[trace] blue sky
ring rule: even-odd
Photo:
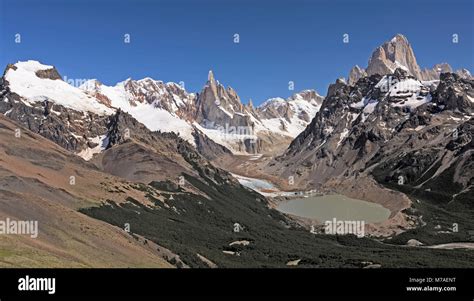
[[[96,78],[107,84],[114,84],[129,77],[139,79],[147,76],[166,81],[184,82],[188,91],[198,92],[206,82],[208,70],[212,69],[219,82],[235,88],[244,103],[251,97],[256,105],[271,97],[287,97],[299,90],[314,89],[325,95],[329,84],[339,77],[347,75],[350,68],[356,64],[365,68],[370,55],[374,49],[397,33],[406,35],[415,52],[419,65],[423,68],[442,62],[449,62],[455,69],[464,67],[474,72],[474,55],[473,0],[418,0],[381,1],[369,0],[359,1],[339,0],[323,1],[295,0],[291,1],[179,0],[170,1],[122,0],[42,0],[0,0],[0,62],[2,70],[6,64],[20,60],[34,59],[50,65],[55,65],[64,77],[80,79]],[[125,44],[122,39],[125,33],[131,34],[131,44]],[[452,33],[459,34],[459,44],[452,43]],[[15,44],[15,33],[21,33],[22,43]],[[288,81],[294,81],[295,91],[288,90]],[[349,34],[349,44],[344,44],[342,40],[345,33]],[[240,43],[234,44],[234,33],[240,34]]]

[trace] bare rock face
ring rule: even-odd
[[[131,97],[130,100],[131,104],[144,103],[151,104],[158,108],[160,108],[179,115],[184,113],[187,109],[186,107],[192,105],[195,99],[195,95],[187,93],[182,87],[175,83],[165,83],[162,81],[156,80],[149,78],[145,78],[140,80],[127,80],[124,85],[125,89]]]
[[[369,64],[366,70],[368,74],[372,75],[375,74],[387,74],[391,72],[394,66],[393,65],[387,58],[387,56],[383,47],[378,47],[372,54],[372,55],[369,61]]]
[[[346,82],[341,79],[337,79],[335,83],[330,85],[328,88],[327,97],[334,95],[343,87],[346,86]]]
[[[424,69],[421,73],[421,80],[428,81],[436,80],[440,80],[441,74],[446,73],[453,73],[457,74],[460,78],[466,79],[470,79],[472,80],[473,78],[470,72],[466,69],[461,69],[454,71],[450,65],[446,63],[442,63],[440,64],[436,64],[433,68],[429,69]]]
[[[249,99],[249,101],[247,105],[245,105],[245,110],[254,116],[258,116],[258,114],[254,105],[252,99]]]
[[[353,85],[361,78],[367,76],[365,69],[361,68],[357,65],[351,69],[349,74],[348,81],[349,85]]]
[[[86,113],[81,112],[70,109],[47,100],[28,105],[21,101],[20,96],[8,90],[8,86],[0,85],[0,89],[3,95],[0,104],[0,113],[17,122],[31,131],[39,134],[64,148],[73,152],[78,152],[82,150],[90,144],[89,138],[97,137],[107,132],[108,116],[101,116],[90,112]]]
[[[470,72],[468,70],[463,68],[463,69],[456,70],[455,74],[456,73],[459,76],[464,79],[468,79],[472,80],[474,79]]]
[[[207,128],[214,128],[220,126],[243,126],[252,127],[253,123],[250,114],[241,102],[239,97],[234,89],[230,87],[226,88],[215,79],[212,71],[209,71],[208,80],[202,91],[198,95],[196,103],[196,111],[195,120],[200,124]]]
[[[453,70],[449,64],[445,63],[436,64],[431,68],[426,68],[421,70],[418,64],[413,50],[406,37],[398,33],[397,35],[374,50],[372,54],[366,69],[361,68],[357,65],[351,69],[348,77],[349,85],[353,86],[360,78],[376,74],[383,75],[394,73],[397,68],[405,70],[410,75],[419,80],[430,81],[439,80],[442,73],[452,73]],[[462,78],[472,79],[472,76],[467,69],[461,69],[454,72]]]
[[[469,114],[474,111],[474,80],[465,79],[454,73],[441,73],[440,82],[436,90],[433,94],[433,99],[437,104],[445,109]]]
[[[398,33],[396,36],[376,49],[372,55],[367,68],[366,71],[369,76],[375,74],[385,75],[394,72],[396,68],[401,68],[407,70],[409,74],[421,79],[421,70],[417,63],[413,50],[406,37]]]
[[[231,156],[232,152],[230,150],[223,146],[214,142],[214,141],[201,132],[196,130],[193,134],[195,138],[196,150],[204,157],[209,160],[212,160],[218,158],[222,158],[227,156]]]
[[[437,80],[440,78],[440,74],[443,73],[449,72],[453,72],[453,71],[450,65],[446,63],[440,63],[442,64],[437,64],[430,69],[424,69],[421,73],[421,79],[426,81],[433,80]]]
[[[286,100],[279,98],[271,99],[270,98],[269,102],[263,105],[259,108],[260,116],[265,119],[280,118],[284,119],[289,120],[293,117],[294,113],[291,109],[289,104]]]
[[[19,69],[13,64],[7,64],[7,65],[4,71],[2,79],[3,81],[3,79],[6,74],[10,69],[15,70]]]
[[[197,94],[195,105],[195,109],[194,120],[201,126],[206,129],[219,130],[223,136],[233,137],[232,148],[239,152],[256,153],[260,151],[258,139],[255,135],[255,124],[254,120],[258,120],[258,118],[254,113],[255,111],[252,104],[245,106],[242,104],[240,98],[234,89],[230,87],[226,88],[215,79],[212,71],[209,71],[208,80],[201,92]],[[255,137],[254,138],[246,137],[246,135]]]
[[[38,70],[36,73],[36,74],[39,78],[55,80],[60,80],[62,79],[59,73],[56,69],[57,68],[53,68],[49,69],[43,70]]]
[[[324,98],[320,95],[314,90],[304,90],[300,92],[293,95],[289,98],[289,101],[300,99],[303,99],[309,102],[314,101],[317,103],[321,104]]]

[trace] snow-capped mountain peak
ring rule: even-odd
[[[60,75],[53,66],[45,65],[35,61],[27,61],[25,62],[19,62],[13,65],[9,65],[5,73],[4,78],[8,83],[11,91],[19,95],[21,101],[25,102],[25,104],[32,103],[49,101],[77,111],[86,112],[92,112],[99,115],[110,114],[114,112],[114,110],[97,101],[95,98],[87,94],[82,90],[69,84],[61,79]]]
[[[31,60],[27,60],[29,61],[20,61],[13,65],[16,67],[26,71],[33,72],[37,72],[41,70],[47,70],[55,68],[52,66],[43,64],[37,61]]]
[[[286,136],[296,137],[304,129],[319,110],[324,97],[320,96],[315,90],[304,90],[293,95],[286,100],[278,97],[269,99],[257,108],[257,111],[262,123],[270,130]]]

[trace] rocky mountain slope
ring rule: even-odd
[[[398,34],[390,41],[381,46],[373,54],[366,71],[356,67],[351,73],[362,77],[347,84],[339,79],[331,85],[320,109],[311,123],[292,143],[284,154],[269,164],[268,170],[286,176],[294,176],[297,183],[307,187],[315,187],[320,186],[335,178],[343,179],[376,173],[378,181],[382,172],[385,176],[383,181],[412,185],[418,189],[430,189],[431,193],[441,192],[437,187],[429,188],[430,184],[447,177],[446,173],[455,171],[451,178],[457,188],[452,191],[453,198],[462,198],[465,193],[472,193],[472,130],[471,126],[474,104],[473,80],[454,73],[441,73],[439,81],[424,81],[419,79],[422,73],[417,65],[413,52],[406,38]],[[450,70],[449,65],[438,65],[439,71]]]
[[[365,70],[356,66],[351,71],[348,85],[339,80],[329,87],[327,97],[312,123],[293,141],[286,152],[267,166],[266,171],[275,174],[281,174],[285,177],[293,176],[297,185],[310,187],[333,186],[358,196],[368,193],[365,188],[356,186],[363,179],[370,179],[396,190],[438,201],[443,205],[460,208],[472,208],[471,200],[473,193],[472,152],[473,80],[466,69],[454,73],[448,64],[436,65],[433,72],[425,70],[420,71],[410,45],[404,36],[399,34],[376,50],[369,61],[369,67]],[[381,200],[381,196],[373,196],[374,200]],[[435,78],[439,80],[425,80]]]
[[[2,221],[6,219],[38,222],[38,237],[32,238],[28,235],[0,235],[0,266],[5,267],[161,267],[173,267],[164,258],[165,253],[171,257],[172,252],[158,251],[158,245],[146,243],[143,238],[138,236],[134,237],[119,227],[87,217],[76,210],[84,207],[97,206],[111,197],[118,203],[126,201],[127,196],[133,196],[139,200],[146,200],[143,192],[133,188],[133,184],[124,180],[102,172],[94,166],[54,143],[12,121],[0,113],[0,217]]]

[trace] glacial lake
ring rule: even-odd
[[[390,215],[390,211],[381,205],[347,197],[343,195],[336,195],[314,196],[310,196],[306,198],[293,199],[280,204],[277,208],[280,212],[306,218],[314,219],[322,223],[335,219],[345,221],[365,221],[365,223],[372,223],[381,222],[387,220]]]

